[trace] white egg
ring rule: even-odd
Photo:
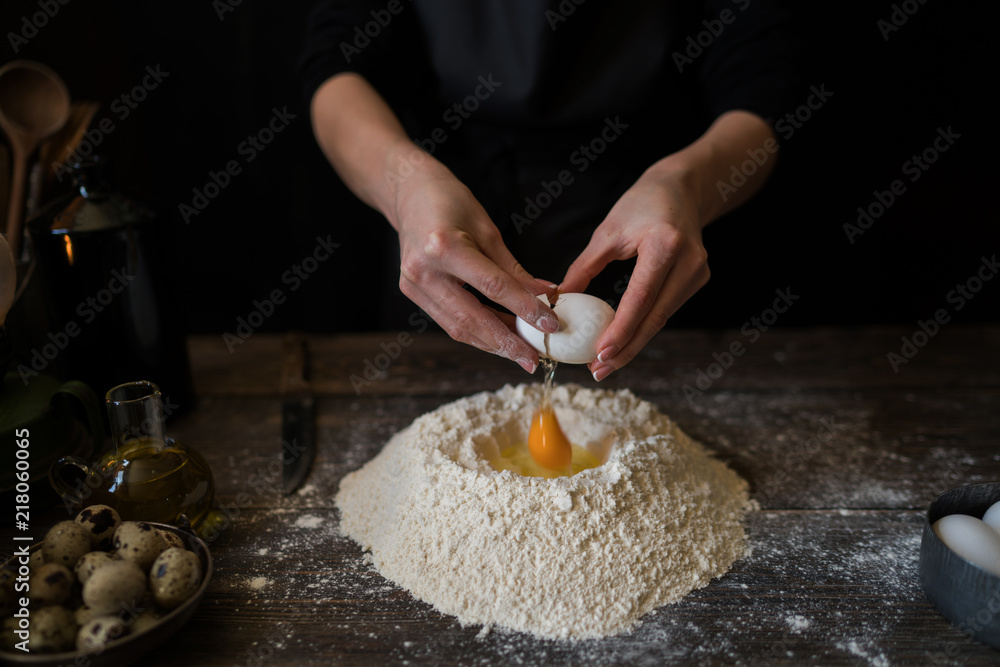
[[[934,523],[933,528],[938,537],[955,553],[1000,578],[1000,534],[978,518],[966,515],[954,514],[943,517]]]
[[[982,521],[1000,533],[1000,502],[997,502],[990,507],[984,515]]]
[[[597,297],[580,293],[559,294],[553,310],[559,319],[560,328],[557,332],[550,334],[543,333],[520,318],[516,319],[516,332],[542,355],[563,363],[584,364],[593,361],[598,355],[597,343],[614,318],[615,312],[611,306]],[[539,299],[548,304],[547,298],[542,294]]]

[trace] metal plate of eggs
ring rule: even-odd
[[[196,610],[212,577],[213,563],[209,549],[201,539],[174,526],[150,522],[121,522],[114,510],[105,506],[92,506],[81,511],[74,520],[59,522],[48,531],[44,541],[31,547],[28,560],[30,592],[17,592],[14,584],[23,564],[16,555],[0,568],[0,605],[5,611],[0,634],[0,661],[28,665],[56,665],[75,664],[78,657],[86,656],[88,665],[96,667],[126,664],[145,654],[177,632]],[[16,612],[24,595],[29,597],[30,637],[28,654],[15,647],[23,640]]]

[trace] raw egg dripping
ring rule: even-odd
[[[541,363],[546,372],[543,388],[543,397],[539,408],[534,414],[528,437],[529,452],[536,463],[546,469],[560,471],[565,470],[570,466],[572,459],[572,446],[562,430],[551,403],[551,394],[557,362],[543,356]]]
[[[552,389],[557,362],[548,355],[547,344],[540,360],[545,373],[542,396],[539,406],[532,418],[527,440],[514,443],[500,451],[490,462],[495,469],[500,471],[507,470],[523,476],[549,478],[572,475],[584,470],[598,467],[601,463],[587,448],[572,444],[561,428],[551,401]]]
[[[545,402],[535,414],[533,418],[528,440],[529,450],[533,459],[542,467],[552,470],[564,470],[570,466],[572,459],[572,446],[562,430],[555,413],[550,403]]]

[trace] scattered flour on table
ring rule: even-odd
[[[785,621],[793,631],[800,631],[809,628],[811,622],[802,615],[793,615],[785,618]]]
[[[266,586],[271,583],[266,577],[257,577],[250,580],[249,584],[252,590],[260,590]]]
[[[293,525],[298,528],[305,528],[312,529],[317,528],[323,525],[326,521],[321,517],[307,514],[299,517]]]
[[[627,631],[645,614],[721,577],[748,549],[741,519],[751,506],[745,481],[683,433],[668,417],[627,391],[589,390],[571,384],[555,387],[552,398],[558,418],[570,441],[586,447],[605,463],[597,468],[549,480],[495,471],[488,462],[507,446],[526,439],[531,417],[541,398],[541,385],[520,385],[466,397],[427,413],[391,438],[383,450],[363,468],[344,477],[335,501],[341,513],[341,530],[369,552],[379,573],[464,624],[494,625],[550,638],[595,638]]]
[[[870,647],[862,646],[858,641],[849,641],[847,642],[838,642],[837,647],[859,658],[865,659],[871,667],[889,667],[890,663],[884,653],[875,653]]]

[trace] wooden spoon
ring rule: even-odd
[[[67,168],[71,156],[77,148],[83,137],[84,132],[88,129],[99,107],[98,103],[90,101],[77,101],[72,103],[69,117],[63,128],[42,143],[39,149],[39,162],[42,168],[42,201],[51,194],[52,189],[56,186],[57,172],[60,168]]]
[[[46,66],[36,62],[23,60],[9,62],[0,69],[0,128],[8,135],[12,156],[12,168],[13,174],[6,225],[8,242],[18,259],[22,234],[23,208],[28,160],[37,147],[40,141],[58,131],[68,119],[70,107],[70,96],[64,83],[56,73]]]

